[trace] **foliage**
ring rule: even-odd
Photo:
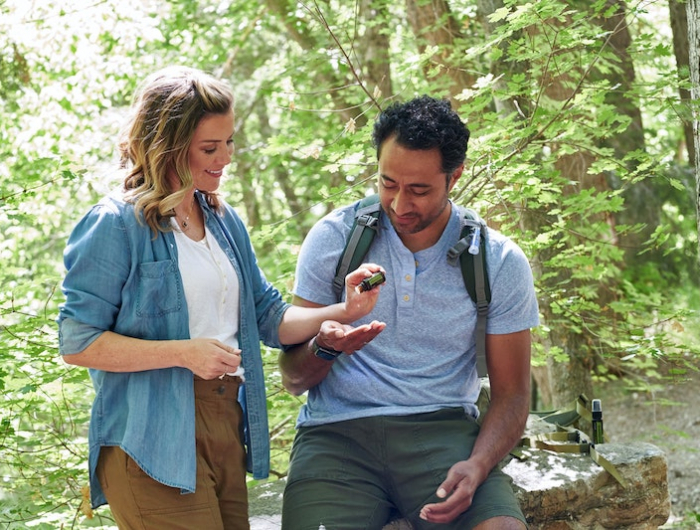
[[[0,522],[13,527],[98,526],[109,523],[108,510],[97,510],[97,520],[85,520],[86,434],[92,390],[86,370],[69,368],[58,359],[54,321],[60,300],[61,253],[69,232],[84,210],[115,184],[113,140],[137,82],[150,70],[175,62],[197,66],[229,79],[236,94],[236,157],[222,191],[248,222],[262,269],[287,296],[291,289],[298,246],[313,222],[330,209],[372,190],[376,156],[369,142],[371,123],[381,106],[422,93],[450,97],[472,130],[468,164],[454,200],[477,207],[490,222],[515,239],[532,259],[545,320],[539,330],[537,363],[556,356],[568,359],[570,346],[588,351],[594,376],[607,380],[625,375],[632,386],[663,384],[662,375],[697,364],[697,345],[691,341],[700,331],[692,171],[678,154],[682,140],[676,77],[667,25],[659,24],[663,2],[631,2],[627,8],[636,78],[624,91],[614,80],[623,76],[623,64],[596,20],[604,15],[605,2],[506,2],[491,15],[480,13],[474,1],[458,0],[448,3],[458,24],[452,42],[434,42],[429,24],[413,32],[404,1],[374,1],[370,13],[354,3],[327,0],[308,3],[274,0],[265,2],[190,0],[73,2],[0,0],[0,285],[0,387],[3,396],[0,423]],[[296,412],[302,400],[283,391],[274,350],[264,350],[275,475],[284,476]],[[610,141],[629,133],[631,120],[610,97],[618,93],[639,107],[644,123],[643,145],[620,154]],[[380,76],[372,67],[372,39],[388,39],[390,63]],[[547,343],[563,328],[576,344]],[[470,77],[470,84],[454,85],[459,75]]]

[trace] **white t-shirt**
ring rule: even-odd
[[[183,283],[189,316],[189,332],[191,338],[212,338],[234,348],[238,348],[238,338],[240,291],[238,277],[232,265],[215,239],[205,227],[205,238],[196,242],[185,235],[173,220],[175,228],[174,233],[178,251],[178,264]],[[243,376],[243,368],[241,365],[236,372],[228,375]]]

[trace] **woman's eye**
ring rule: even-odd
[[[214,154],[216,150],[217,149],[213,148],[211,149],[204,149],[204,152],[207,154]]]

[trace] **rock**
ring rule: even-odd
[[[282,498],[286,480],[278,480],[259,484],[249,488],[249,506],[250,524],[251,530],[279,530],[281,527],[281,518]]]
[[[599,454],[612,463],[627,482],[627,487],[623,488],[615,479],[587,455],[559,453],[535,449],[524,449],[528,458],[522,461],[513,459],[503,468],[513,479],[516,493],[531,530],[587,530],[622,529],[637,530],[656,529],[668,520],[670,513],[670,500],[668,489],[666,457],[657,447],[646,443],[626,444],[599,444],[596,448]]]

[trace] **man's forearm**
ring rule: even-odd
[[[322,381],[331,369],[333,362],[316,357],[313,353],[311,347],[312,339],[280,353],[279,360],[279,364],[282,376],[283,386],[291,393],[295,395],[300,395]]]
[[[472,453],[472,458],[478,459],[487,473],[497,465],[520,441],[526,424],[529,412],[529,395],[523,395],[492,401],[487,412],[484,417],[479,434]]]
[[[520,440],[529,415],[530,385],[530,351],[531,345],[530,330],[523,330],[518,332],[501,335],[486,335],[486,342],[488,357],[491,398],[490,406],[484,417],[480,431],[472,455],[483,467],[488,467],[487,472],[497,465]]]

